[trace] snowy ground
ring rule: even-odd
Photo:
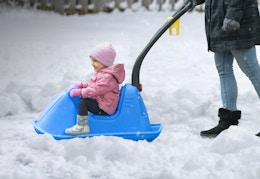
[[[25,179],[34,178],[41,179],[50,178],[55,179],[78,178],[126,178],[161,178],[188,179],[192,178],[209,179],[225,178],[230,179],[260,179],[260,139],[254,136],[260,129],[260,102],[251,84],[234,63],[239,89],[238,107],[242,110],[242,119],[239,126],[232,127],[214,139],[207,139],[199,137],[199,132],[213,126],[217,123],[217,110],[221,106],[218,77],[214,65],[213,54],[207,51],[206,41],[204,31],[204,17],[203,13],[194,12],[185,14],[181,19],[181,36],[169,36],[167,31],[154,46],[145,58],[141,71],[142,95],[148,111],[151,123],[161,123],[163,127],[162,133],[154,142],[140,141],[136,142],[115,137],[99,137],[57,141],[48,135],[37,135],[33,128],[33,122],[48,103],[52,96],[76,82],[84,80],[85,76],[93,72],[89,62],[88,55],[89,50],[99,43],[105,41],[110,41],[115,47],[117,51],[117,62],[125,63],[127,74],[126,83],[131,83],[131,71],[136,58],[153,35],[173,12],[166,11],[160,13],[140,10],[136,12],[128,11],[122,13],[114,11],[110,14],[101,13],[96,15],[74,16],[61,16],[55,13],[38,11],[34,9],[18,8],[9,8],[0,6],[0,76],[1,80],[0,93],[0,169],[0,179]],[[259,59],[260,57],[260,48],[256,47]]]

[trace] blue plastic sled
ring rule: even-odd
[[[46,133],[52,135],[56,140],[65,139],[69,139],[77,137],[83,138],[87,137],[100,136],[116,136],[137,141],[138,140],[144,140],[151,141],[158,137],[162,129],[160,124],[150,124],[147,112],[141,96],[137,88],[129,84],[125,84],[121,89],[120,99],[117,110],[113,115],[109,116],[105,116],[95,115],[91,113],[89,115],[89,125],[91,130],[90,134],[73,136],[65,134],[65,129],[75,125],[76,121],[76,116],[78,111],[77,106],[77,102],[80,97],[72,98],[68,95],[70,90],[65,90],[58,94],[51,100],[38,119],[34,121],[34,125],[35,131],[39,134],[44,134]]]

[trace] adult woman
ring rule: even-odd
[[[223,107],[219,109],[218,115],[220,119],[218,125],[212,129],[201,132],[201,136],[211,137],[216,136],[224,130],[228,128],[232,125],[237,125],[241,115],[241,111],[237,110],[237,98],[238,92],[236,80],[233,71],[233,60],[235,58],[241,70],[245,73],[252,83],[260,99],[260,68],[257,59],[255,45],[260,45],[260,21],[257,0],[190,0],[194,7],[205,2],[205,27],[208,45],[208,50],[214,52],[215,63],[219,75],[220,81],[221,95]],[[260,133],[257,134],[259,137]]]

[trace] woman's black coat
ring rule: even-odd
[[[257,0],[196,0],[197,4],[201,4],[205,2],[205,27],[208,44],[208,50],[215,52],[220,52],[234,50],[245,49],[250,48],[255,45],[260,45],[260,20],[258,7]],[[222,31],[223,22],[225,18],[229,19],[234,20],[240,23],[240,29],[229,32]]]

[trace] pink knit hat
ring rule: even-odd
[[[100,44],[93,49],[91,51],[89,56],[94,58],[98,61],[104,65],[108,67],[109,66],[113,65],[115,59],[116,53],[115,49],[113,48],[111,43],[107,42],[103,42],[105,43]]]

